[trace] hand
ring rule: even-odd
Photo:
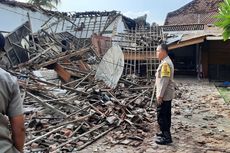
[[[12,131],[12,138],[14,145],[15,148],[21,152],[19,153],[23,153],[23,150],[25,138],[25,134],[24,119],[24,115],[19,115],[17,116],[8,118],[10,119],[10,120]]]
[[[157,102],[158,106],[162,104],[163,100],[163,97],[157,97]]]

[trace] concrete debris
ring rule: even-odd
[[[25,110],[27,131],[27,136],[25,148],[25,152],[42,151],[55,152],[72,151],[77,148],[80,150],[115,128],[120,129],[124,127],[142,128],[147,126],[148,122],[144,121],[145,117],[143,112],[148,106],[148,98],[151,91],[146,88],[142,94],[138,94],[140,90],[128,90],[134,84],[139,86],[146,85],[146,81],[142,80],[136,81],[142,84],[133,83],[132,80],[128,81],[127,78],[123,78],[124,83],[119,83],[117,87],[120,90],[112,90],[107,88],[102,82],[98,82],[94,80],[95,72],[87,62],[88,55],[95,56],[94,51],[89,48],[76,51],[71,51],[61,52],[48,57],[52,59],[47,59],[45,49],[42,51],[41,46],[36,43],[37,49],[41,49],[42,53],[38,52],[28,61],[12,67],[9,72],[18,77],[20,86],[24,95],[24,106],[28,106]],[[61,45],[51,36],[46,34],[46,37],[50,37],[54,41],[56,45]],[[126,122],[127,118],[131,118],[130,122]],[[135,113],[141,113],[137,117]],[[120,77],[116,78],[117,83]],[[65,79],[67,75],[69,78]],[[129,140],[130,142],[135,140]]]
[[[148,80],[134,76],[122,76],[123,71],[125,66],[122,46],[113,44],[111,37],[102,36],[101,33],[94,33],[86,38],[79,34],[85,27],[83,22],[80,27],[73,26],[77,30],[78,36],[68,31],[55,33],[53,26],[58,24],[61,20],[54,23],[48,23],[52,20],[48,20],[38,32],[32,33],[30,21],[24,23],[6,37],[8,43],[3,54],[7,60],[1,62],[7,62],[7,71],[13,75],[18,77],[18,81],[23,95],[24,112],[26,119],[25,125],[27,134],[24,152],[75,152],[84,148],[94,142],[108,133],[116,130],[120,131],[139,130],[139,132],[132,132],[132,135],[123,132],[119,137],[119,143],[127,144],[127,140],[133,145],[140,145],[145,136],[143,134],[151,120],[151,115],[147,115],[149,97],[152,91]],[[127,139],[121,140],[122,137]]]
[[[97,85],[93,79],[93,74],[87,76],[87,78],[83,76],[78,79],[68,83],[60,85],[53,83],[53,80],[47,81],[42,80],[38,77],[30,73],[25,74],[12,71],[15,75],[22,76],[27,79],[20,79],[20,85],[22,88],[22,92],[26,92],[26,96],[24,100],[24,105],[29,106],[28,108],[37,108],[35,109],[25,111],[27,129],[26,152],[30,152],[33,149],[43,149],[47,151],[62,151],[66,150],[65,145],[70,144],[70,148],[79,148],[83,149],[85,147],[91,142],[95,141],[102,133],[106,133],[112,129],[116,128],[127,133],[125,133],[119,136],[119,140],[123,137],[129,136],[128,131],[132,132],[132,137],[137,139],[129,139],[130,142],[143,140],[142,139],[146,136],[142,134],[147,131],[148,123],[151,119],[151,115],[146,114],[146,110],[148,109],[148,98],[151,94],[151,90],[148,90],[140,94],[138,90],[134,91],[128,89],[132,84],[120,86],[117,86],[122,93],[109,89],[111,90],[106,89],[103,84],[99,85],[99,81]],[[63,87],[67,91],[62,94],[55,94],[54,91]],[[137,133],[133,132],[134,129],[140,129]],[[140,142],[136,143],[129,143],[133,145],[139,145]],[[82,90],[77,90],[78,88],[82,88]],[[125,99],[121,98],[123,97],[128,97]],[[90,88],[93,90],[88,90]]]

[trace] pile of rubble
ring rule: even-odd
[[[49,151],[65,151],[70,152],[80,150],[114,129],[117,128],[115,134],[111,140],[111,143],[117,143],[128,144],[132,141],[131,145],[137,145],[141,144],[145,136],[145,132],[148,132],[148,125],[152,120],[152,115],[150,109],[148,109],[151,93],[150,87],[144,89],[141,87],[130,84],[126,82],[119,84],[115,91],[106,88],[92,80],[92,74],[76,88],[59,89],[57,84],[53,84],[30,77],[19,83],[24,89],[24,103],[26,118],[27,135],[26,146],[26,152]]]
[[[98,65],[103,59],[102,58],[106,51],[112,45],[102,48],[98,45],[101,40],[94,37],[88,40],[84,40],[84,45],[76,46],[78,39],[69,33],[50,34],[43,29],[39,32],[35,34],[31,34],[29,21],[27,22],[6,37],[7,42],[5,55],[8,71],[12,74],[18,77],[22,93],[24,107],[24,111],[26,118],[26,137],[25,152],[75,152],[82,149],[113,130],[112,136],[110,140],[111,144],[121,144],[137,146],[142,143],[146,134],[149,130],[148,126],[153,121],[154,113],[151,106],[153,101],[152,94],[152,86],[151,81],[138,78],[132,75],[119,78],[118,84],[110,88],[104,83],[95,80],[95,76]],[[110,61],[104,61],[105,63]]]

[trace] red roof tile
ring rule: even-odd
[[[203,24],[211,24],[215,22],[216,20],[216,19],[212,17],[218,12],[218,7],[220,2],[223,2],[223,0],[193,0],[193,1],[189,3],[177,10],[169,13],[168,14],[165,21],[165,25],[171,25],[190,24],[198,24],[196,23]]]

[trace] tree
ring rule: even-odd
[[[218,19],[220,20],[216,22],[215,25],[223,29],[224,30],[222,36],[223,34],[224,41],[228,40],[230,36],[230,0],[224,0],[224,2],[220,3],[218,15],[214,16]]]
[[[62,1],[60,0],[29,0],[29,4],[30,3],[39,7],[47,8],[51,9],[55,9],[57,5]]]

